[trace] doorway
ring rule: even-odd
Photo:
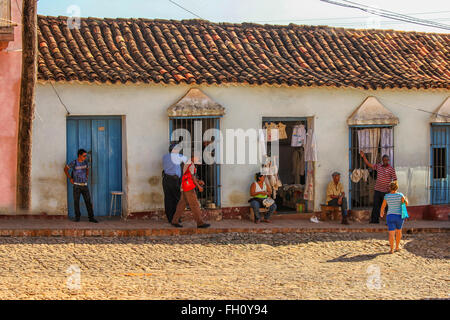
[[[78,149],[84,149],[88,152],[89,172],[88,186],[90,191],[95,216],[105,216],[109,215],[111,196],[111,191],[122,191],[122,118],[118,116],[99,117],[94,116],[90,117],[68,117],[66,124],[67,135],[66,162],[68,163],[76,158]],[[74,217],[73,187],[69,181],[67,187],[68,211],[69,217]],[[80,211],[82,216],[87,216],[87,211],[84,202],[83,197],[81,197],[80,204]],[[122,207],[121,201],[118,207]]]
[[[291,117],[262,117],[262,129],[266,129],[274,126],[278,126],[280,131],[278,143],[279,149],[279,158],[277,162],[278,174],[282,185],[275,190],[274,195],[274,199],[277,205],[277,213],[308,213],[307,202],[303,197],[304,193],[307,175],[307,166],[304,157],[304,146],[306,140],[301,143],[293,143],[293,135],[295,130],[301,127],[307,132],[307,118]],[[272,143],[266,134],[267,142],[267,150],[268,156],[271,156]],[[280,132],[285,130],[285,134]]]

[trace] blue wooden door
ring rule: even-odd
[[[446,204],[450,203],[450,190],[449,186],[450,176],[450,125],[432,125],[431,130],[431,200],[432,204]]]
[[[121,117],[69,117],[67,120],[67,149],[66,159],[67,163],[77,158],[77,151],[81,148],[88,151],[88,160],[90,164],[88,187],[89,186],[95,216],[104,216],[109,215],[111,195],[111,191],[122,191],[122,141]],[[68,181],[68,212],[70,217],[74,216],[73,190],[72,185]],[[81,216],[87,216],[87,210],[81,196],[80,205]]]

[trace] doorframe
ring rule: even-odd
[[[123,192],[121,204],[122,210],[122,216],[127,216],[128,212],[128,187],[127,180],[128,174],[127,167],[127,146],[126,121],[126,115],[66,115],[66,145],[65,143],[66,150],[66,164],[67,162],[67,120],[112,120],[121,119],[121,149],[122,157],[121,155],[122,177],[122,192]],[[67,194],[66,196],[67,206],[67,215],[69,215],[68,190],[66,190]]]
[[[262,116],[260,121],[261,129],[264,129],[261,124],[264,122],[276,122],[278,121],[283,122],[300,121],[305,122],[306,126],[305,127],[307,133],[311,129],[314,131],[313,125],[311,124],[313,117],[311,116],[305,116],[301,117],[295,116],[291,117],[287,116],[283,117],[271,116]],[[308,213],[309,208],[311,207],[314,213],[314,204],[315,204],[314,200],[305,200],[305,213]],[[305,160],[305,187],[306,185],[308,168],[308,164]],[[314,188],[313,193],[315,199],[315,195],[316,197],[315,188],[315,182],[313,179],[313,184]],[[310,164],[313,165],[313,171],[315,174],[315,164]],[[295,211],[292,213],[296,213],[296,209]],[[314,180],[314,173],[313,178]],[[266,143],[267,145],[267,140]]]

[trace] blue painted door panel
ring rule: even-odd
[[[88,151],[88,160],[90,163],[89,178],[88,185],[90,190],[95,216],[104,216],[109,215],[111,195],[111,191],[122,191],[122,143],[121,138],[122,134],[120,117],[94,117],[90,118],[80,117],[69,117],[67,120],[67,163],[76,159],[78,149],[82,148]],[[73,188],[69,181],[68,186],[68,208],[69,216],[74,216],[73,192]],[[87,210],[81,196],[80,205],[81,216],[87,216]]]
[[[450,152],[450,125],[433,125],[431,129],[431,200],[432,204],[446,204],[450,203],[450,158],[449,160]]]

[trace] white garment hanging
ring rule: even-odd
[[[305,161],[317,161],[318,157],[317,156],[317,144],[315,135],[312,129],[310,129],[306,135],[305,155]]]
[[[306,131],[304,125],[297,125],[293,127],[293,133],[291,139],[291,146],[294,147],[299,147],[304,145],[306,140]]]
[[[305,187],[304,191],[303,196],[305,200],[313,201],[314,200],[314,196],[313,192],[314,188],[314,181],[313,177],[314,171],[313,163],[312,162],[308,162],[307,165],[307,175]]]

